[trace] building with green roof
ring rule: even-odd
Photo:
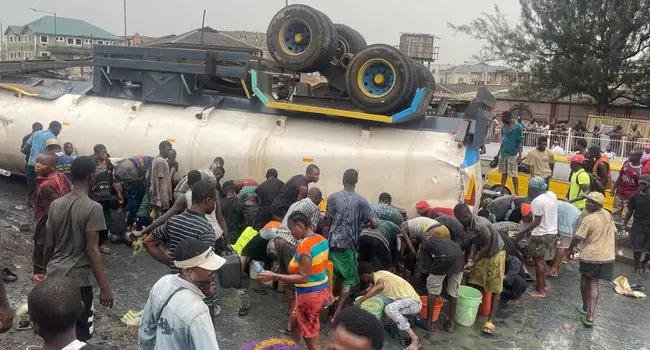
[[[2,52],[0,59],[9,60],[42,59],[53,58],[64,59],[81,58],[92,54],[92,46],[97,45],[121,45],[123,39],[116,35],[82,20],[70,18],[60,17],[46,16],[22,26],[12,25],[8,26],[4,33]]]

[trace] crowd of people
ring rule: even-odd
[[[374,204],[355,192],[360,173],[350,168],[342,174],[342,189],[325,197],[317,186],[321,169],[313,164],[283,183],[276,169],[269,169],[262,184],[253,179],[225,180],[225,160],[218,156],[207,168],[191,170],[175,184],[173,174],[179,168],[171,142],[161,141],[155,157],[140,155],[125,158],[113,164],[104,145],[96,145],[91,156],[72,156],[72,144],[61,153],[58,138],[62,125],[55,121],[45,130],[36,130],[27,138],[22,148],[27,155],[28,199],[35,213],[33,267],[36,286],[29,296],[29,310],[36,331],[52,349],[96,349],[86,342],[93,334],[94,313],[91,274],[99,284],[99,304],[111,308],[116,300],[102,262],[102,247],[110,236],[135,247],[143,246],[151,257],[168,267],[170,272],[155,282],[143,311],[139,332],[140,349],[219,349],[214,323],[220,313],[219,288],[236,288],[241,303],[238,315],[247,316],[251,302],[246,296],[251,277],[285,295],[290,316],[285,332],[296,344],[303,340],[308,349],[320,349],[320,312],[327,310],[331,331],[327,349],[382,349],[385,329],[402,340],[409,350],[420,349],[423,343],[414,330],[416,326],[433,331],[435,301],[444,297],[449,307],[442,326],[449,332],[455,332],[456,307],[462,283],[491,294],[489,313],[481,331],[493,335],[502,294],[510,305],[519,305],[529,282],[536,281],[532,297],[547,297],[546,261],[553,260],[550,276],[557,276],[562,261],[579,249],[582,303],[576,307],[585,326],[593,327],[600,279],[612,280],[616,229],[611,215],[603,207],[605,197],[592,182],[595,177],[605,189],[612,182],[608,162],[600,154],[593,166],[585,167],[585,158],[596,149],[572,157],[572,187],[565,202],[547,188],[552,156],[545,151],[542,140],[528,161],[532,171],[527,196],[503,196],[488,202],[477,213],[461,202],[452,208],[432,207],[424,200],[414,206],[418,216],[409,218],[404,208],[394,207],[390,193],[382,193]],[[633,173],[642,157],[637,152],[610,189],[627,202],[626,223],[634,216],[633,234],[639,246],[647,244],[648,205],[650,176]],[[516,161],[521,152],[521,126],[504,112],[499,167],[505,177],[517,178]],[[370,300],[380,300],[390,324],[386,327],[363,307]],[[0,297],[0,329],[10,328],[11,313],[3,292]],[[645,269],[649,254],[641,263],[639,250],[637,271]],[[535,278],[526,269],[528,260],[535,268]],[[417,317],[424,310],[425,318]]]

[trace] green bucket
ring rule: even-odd
[[[478,310],[482,300],[482,293],[478,290],[474,288],[466,286],[460,286],[456,314],[456,322],[462,326],[471,327],[475,322]]]
[[[384,304],[382,300],[376,297],[372,297],[361,304],[361,309],[365,310],[374,315],[377,319],[381,320],[383,308],[384,308]]]

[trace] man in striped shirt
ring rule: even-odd
[[[179,269],[173,264],[175,247],[182,241],[189,239],[195,239],[206,242],[214,247],[216,239],[215,231],[206,218],[206,214],[210,215],[215,208],[215,203],[217,199],[216,190],[214,186],[204,181],[199,181],[192,186],[192,203],[190,207],[182,213],[172,217],[161,226],[155,229],[150,235],[145,238],[144,244],[147,251],[152,257],[160,262],[169,266],[172,274],[179,274]],[[214,302],[216,294],[216,289],[213,284],[208,290],[201,290],[207,296],[204,300],[210,309],[211,315],[214,315]],[[169,253],[166,252],[165,248],[169,248]]]

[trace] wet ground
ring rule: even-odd
[[[505,307],[500,311],[496,336],[480,336],[481,317],[472,328],[458,326],[455,334],[449,334],[440,329],[430,334],[422,330],[417,331],[424,341],[424,349],[650,349],[647,317],[649,309],[648,300],[629,298],[615,294],[610,284],[600,283],[601,296],[594,329],[585,329],[578,320],[575,304],[580,301],[578,264],[573,262],[562,267],[561,278],[550,280],[548,297],[540,301],[525,297],[521,307]],[[112,245],[113,254],[104,257],[104,264],[116,296],[116,304],[112,310],[98,309],[94,342],[115,349],[126,350],[137,349],[137,329],[122,325],[118,319],[130,309],[142,309],[151,287],[159,277],[166,273],[167,269],[146,255],[134,256],[126,246]],[[30,276],[31,232],[20,232],[21,224],[31,224],[31,213],[25,208],[22,181],[0,177],[0,262],[16,271],[20,278],[18,282],[6,285],[14,308],[25,301],[31,287]],[[223,310],[215,325],[221,349],[234,350],[251,341],[280,336],[279,330],[286,326],[285,305],[280,295],[270,290],[265,297],[249,289],[248,294],[252,300],[251,310],[248,316],[242,317],[237,316],[238,300],[233,291],[221,291],[221,297]],[[40,344],[40,340],[29,331],[11,331],[0,336],[0,349],[23,349],[27,346]],[[630,266],[616,264],[615,275],[630,273]],[[384,349],[403,349],[396,340],[389,339]]]

